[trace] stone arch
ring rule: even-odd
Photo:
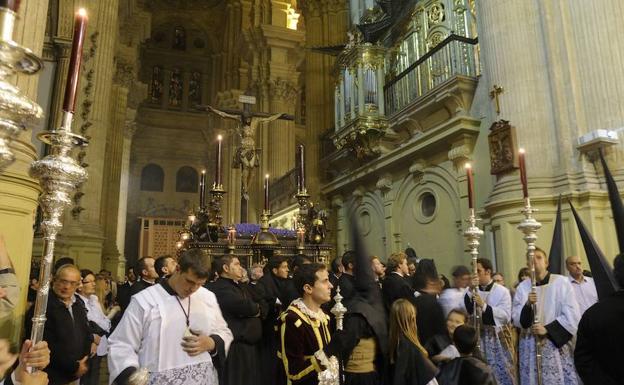
[[[446,274],[452,266],[461,263],[466,263],[467,259],[463,258],[463,238],[461,234],[461,225],[462,221],[460,205],[460,195],[456,178],[453,172],[442,166],[434,166],[426,169],[421,180],[416,180],[412,174],[408,174],[400,185],[393,207],[393,227],[395,234],[399,234],[403,249],[409,244],[414,248],[420,258],[434,258],[441,273]],[[425,194],[431,194],[435,199],[435,210],[429,215],[425,215],[422,211],[422,198]]]
[[[372,255],[376,255],[385,261],[386,257],[386,249],[385,245],[388,240],[386,239],[385,218],[383,204],[378,194],[374,192],[366,192],[362,197],[361,201],[355,208],[355,216],[359,222],[358,224],[366,249]],[[350,238],[348,243],[351,244]]]
[[[176,192],[193,193],[198,193],[198,173],[196,169],[190,166],[183,166],[179,168],[176,174]]]
[[[142,168],[141,175],[141,180],[140,189],[143,191],[150,191],[163,192],[164,188],[164,171],[162,167],[154,163],[150,163]]]

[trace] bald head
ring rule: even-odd
[[[583,272],[581,260],[579,256],[570,256],[566,258],[566,268],[569,273],[571,277],[578,281],[580,281],[583,277]]]

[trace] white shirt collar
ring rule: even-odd
[[[581,282],[576,281],[571,275],[568,275],[569,278],[571,283],[575,283],[579,284],[584,282],[588,282],[588,279],[583,274],[582,277],[583,278]]]

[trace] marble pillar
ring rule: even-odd
[[[483,74],[475,100],[487,101],[487,94],[494,84],[505,88],[500,97],[500,115],[496,115],[491,104],[486,108],[482,128],[499,119],[509,120],[516,128],[518,144],[526,149],[529,190],[534,205],[539,209],[537,219],[545,225],[538,233],[538,244],[547,250],[551,240],[556,200],[559,193],[572,201],[609,259],[617,254],[617,246],[599,165],[595,165],[577,149],[577,138],[596,129],[615,129],[624,126],[624,111],[618,89],[624,80],[621,64],[624,43],[611,37],[620,35],[624,28],[617,18],[624,10],[624,4],[615,0],[528,3],[506,0],[493,2],[482,0],[477,2],[477,16]],[[517,171],[498,177],[485,205],[496,244],[498,267],[511,277],[526,263],[522,252],[526,247],[516,225],[522,218],[520,212],[522,202]],[[582,247],[568,208],[564,207],[564,227],[566,255],[583,254]],[[606,150],[617,180],[622,180],[624,140],[620,139],[620,144]],[[487,150],[487,144],[476,145],[475,154]],[[608,48],[599,42],[614,41]]]

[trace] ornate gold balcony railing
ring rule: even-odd
[[[478,42],[477,38],[472,38],[451,34],[445,39],[403,71],[384,84],[384,91],[386,116],[390,117],[443,83],[455,76],[461,75],[469,77],[475,77],[479,75]]]

